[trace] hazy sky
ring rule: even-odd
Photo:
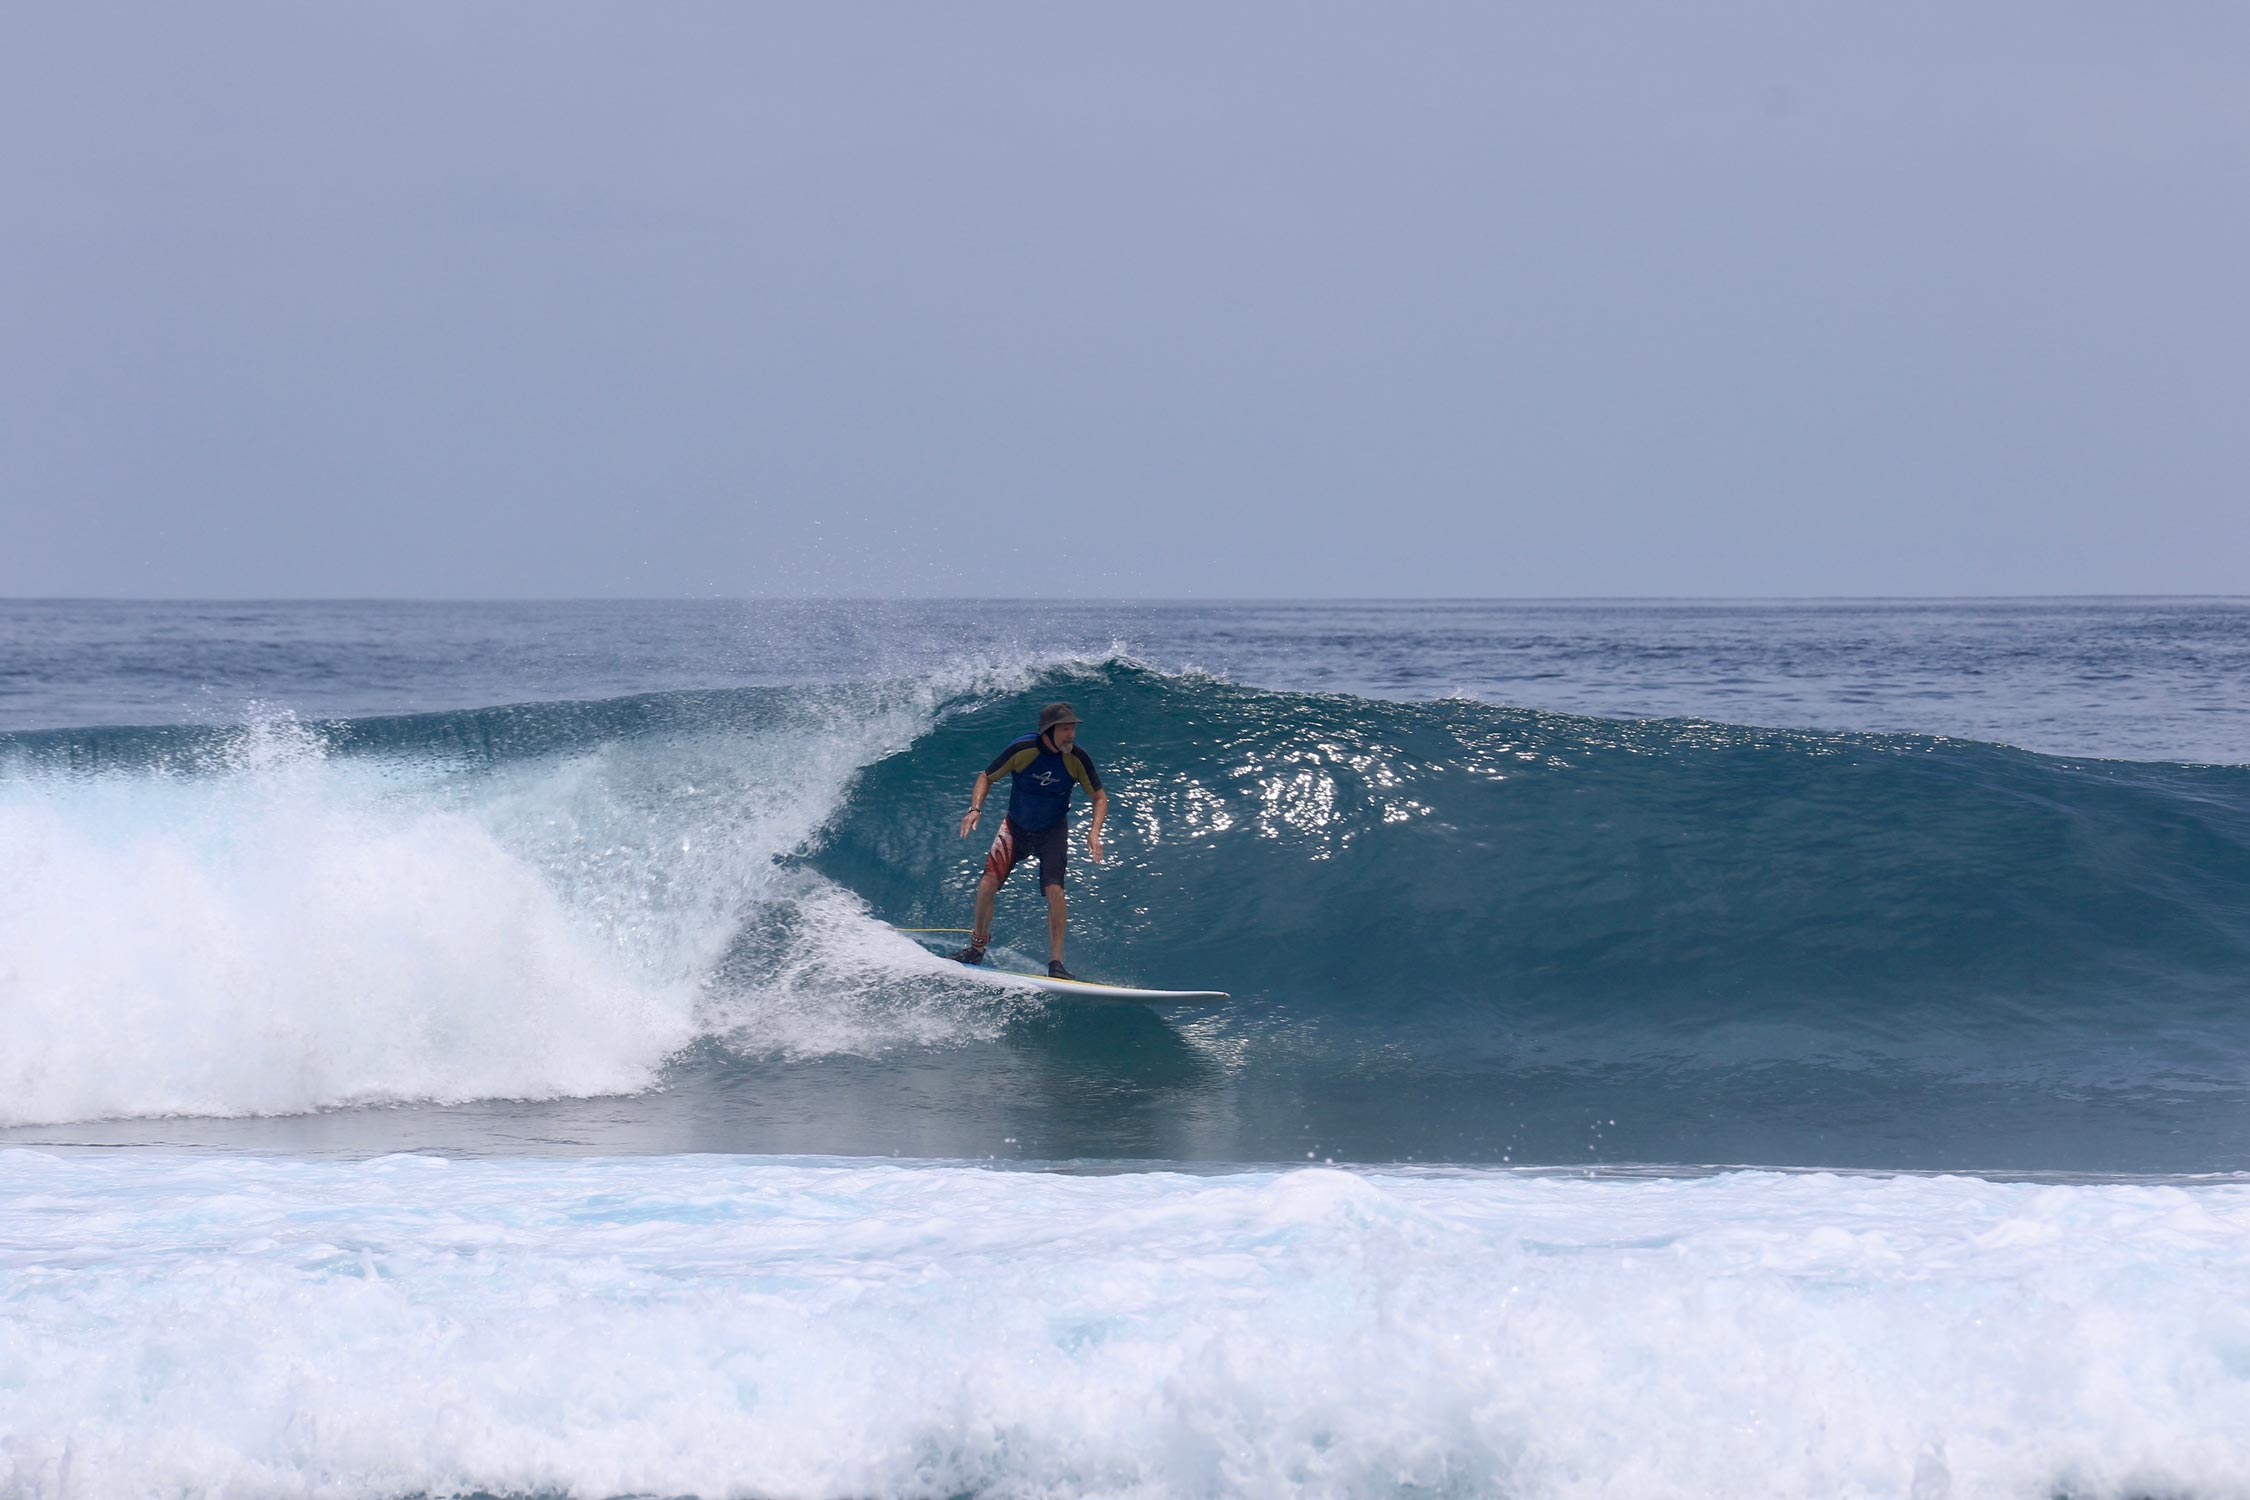
[[[1406,595],[2250,592],[2250,6],[2227,4],[1318,5],[698,4],[22,4],[0,10],[0,594],[493,596],[825,594]]]

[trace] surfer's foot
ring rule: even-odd
[[[954,960],[966,965],[981,965],[985,956],[985,947],[972,945],[952,954]]]
[[[1076,976],[1069,972],[1060,959],[1050,960],[1048,973],[1050,978],[1075,981]]]

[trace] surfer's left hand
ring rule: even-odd
[[[1099,834],[1090,833],[1088,845],[1089,859],[1095,863],[1101,863],[1103,859],[1103,843]]]

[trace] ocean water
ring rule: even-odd
[[[1941,603],[623,603],[528,605],[0,602],[0,1495],[2250,1495],[2250,601],[2055,600]],[[984,842],[953,833],[976,769],[1052,697],[1076,702],[1114,799],[1108,861],[1073,860],[1071,965],[1090,978],[1234,992],[1215,1013],[1098,1006],[990,991],[890,928],[962,925]],[[1022,875],[1002,894],[998,941],[1019,961],[1043,957],[1039,896]]]

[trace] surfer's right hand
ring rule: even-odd
[[[960,825],[959,836],[965,838],[979,825],[982,809],[972,806],[965,815]]]

